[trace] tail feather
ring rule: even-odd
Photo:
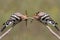
[[[4,29],[7,27],[5,25],[1,30],[1,32],[5,30]]]
[[[60,30],[57,26],[54,26],[59,32]]]

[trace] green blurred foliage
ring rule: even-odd
[[[9,19],[10,15],[16,12],[21,12],[19,13],[25,14],[25,11],[26,9],[29,16],[33,16],[36,12],[41,11],[43,11],[51,15],[53,19],[57,22],[58,22],[59,27],[60,25],[59,26],[60,22],[60,19],[59,21],[60,17],[60,0],[0,0],[0,28],[4,22],[8,19]],[[22,22],[16,25],[10,33],[1,40],[59,40],[57,38],[50,33],[46,27],[39,22],[34,21],[31,25],[29,22],[28,20],[28,31],[25,25],[25,22]],[[56,28],[55,30],[53,26],[52,28],[56,31]],[[36,26],[35,24],[36,22]]]

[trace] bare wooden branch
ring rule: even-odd
[[[56,33],[48,26],[46,26],[53,35],[55,35],[59,40],[60,38],[60,36]]]
[[[46,26],[53,35],[54,35],[60,40],[60,36],[56,33],[48,26]],[[1,39],[6,35],[12,30],[12,27],[5,32],[5,33],[0,36],[0,40]],[[35,18],[29,17],[27,18],[29,19],[33,19]]]
[[[5,32],[5,33],[0,36],[0,40],[12,30],[12,27]]]

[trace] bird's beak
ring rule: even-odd
[[[21,18],[23,19],[21,20],[25,20],[29,18],[25,15],[24,14]]]
[[[38,16],[33,16],[33,18],[38,19],[40,17]]]

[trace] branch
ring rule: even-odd
[[[53,35],[55,35],[59,40],[60,38],[60,36],[53,31],[49,26],[46,26]],[[5,32],[5,33],[0,36],[0,40],[1,39],[6,35],[12,30],[12,27]],[[27,18],[29,19],[33,19],[35,18],[29,17]]]
[[[55,35],[59,40],[60,38],[60,36],[53,31],[49,26],[46,26],[53,35]]]
[[[5,33],[0,36],[0,40],[12,30],[12,27],[5,32]]]

